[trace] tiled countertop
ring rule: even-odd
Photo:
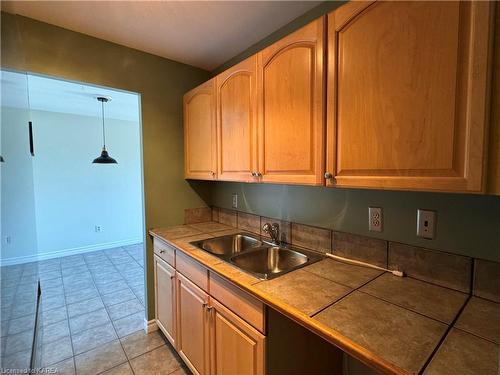
[[[261,300],[268,305],[332,343],[348,354],[381,372],[403,374],[411,373],[440,374],[498,374],[500,357],[500,304],[475,297],[470,298],[468,294],[407,277],[401,278],[369,268],[345,264],[331,259],[326,259],[268,281],[260,280],[192,245],[188,242],[243,231],[226,225],[213,222],[150,230],[150,234],[169,243]]]

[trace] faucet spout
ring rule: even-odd
[[[279,245],[280,243],[280,233],[279,224],[275,223],[271,224],[269,223],[265,223],[262,228],[262,230],[270,236],[273,244]]]

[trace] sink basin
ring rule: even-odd
[[[250,273],[261,279],[271,279],[287,272],[291,271],[318,260],[322,258],[320,255],[304,251],[299,251],[277,246],[270,246],[268,247],[263,247],[250,251],[232,256],[230,262],[241,269]]]
[[[304,266],[325,258],[317,253],[301,249],[294,248],[287,245],[277,246],[245,233],[238,233],[197,241],[191,242],[191,244],[247,272],[260,279],[265,280],[274,278]]]
[[[263,244],[260,240],[245,234],[234,234],[198,241],[191,243],[210,253],[220,256],[225,256],[237,254],[261,246]]]

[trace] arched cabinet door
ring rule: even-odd
[[[214,78],[195,88],[184,95],[183,105],[184,109],[184,132],[185,178],[190,179],[215,180],[217,177],[217,170],[216,155],[217,151],[216,136],[215,102],[214,85]]]
[[[221,180],[253,182],[257,180],[255,176],[257,169],[257,116],[256,79],[256,56],[253,56],[218,75],[216,79],[217,107],[217,130],[218,150],[217,154],[218,170],[218,179]]]
[[[321,185],[324,183],[324,115],[323,111],[324,91],[323,71],[324,61],[324,28],[325,18],[321,17],[263,50],[258,54],[259,94],[259,173],[261,182]]]
[[[354,187],[421,190],[480,192],[484,190],[484,158],[486,139],[492,8],[493,4],[488,2],[437,1],[433,2],[351,2],[329,14],[328,23],[327,169],[334,178],[327,180],[327,185]]]

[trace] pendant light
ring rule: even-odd
[[[97,97],[97,100],[101,102],[102,112],[102,116],[103,138],[103,146],[101,154],[99,157],[93,160],[93,163],[102,164],[117,164],[117,161],[109,156],[108,151],[107,153],[105,142],[106,144],[105,137],[105,128],[104,107],[104,103],[105,103],[111,100],[110,98],[102,97]]]

